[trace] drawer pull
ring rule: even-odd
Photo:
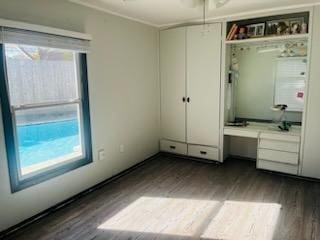
[[[176,146],[170,146],[170,149],[176,149]]]
[[[206,155],[208,153],[205,151],[200,151],[200,152],[202,155]]]

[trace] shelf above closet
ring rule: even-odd
[[[309,36],[309,34],[298,34],[294,35],[289,35],[275,36],[267,37],[255,38],[240,40],[227,40],[223,41],[228,45],[233,44],[231,45],[237,44],[241,44],[256,43],[273,42],[277,41],[294,40],[308,40]]]

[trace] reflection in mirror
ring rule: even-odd
[[[262,43],[255,45],[233,45],[231,51],[230,70],[231,68],[229,85],[227,91],[227,101],[234,113],[233,115],[236,119],[259,120],[275,121],[280,116],[272,110],[273,105],[283,104],[288,106],[286,114],[287,121],[301,123],[304,101],[304,92],[307,68],[307,41],[295,41]]]

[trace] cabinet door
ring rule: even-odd
[[[160,34],[160,67],[161,89],[161,124],[162,138],[176,141],[185,142],[186,140],[186,103],[182,100],[186,95],[186,82],[185,75],[186,55],[185,51],[186,43],[186,28],[179,28],[163,31]]]
[[[191,99],[187,106],[187,139],[188,143],[215,146],[219,146],[219,136],[220,96],[220,86],[221,42],[221,24],[204,25],[187,27],[187,96]]]
[[[319,69],[320,61],[320,44],[319,46],[320,38],[320,7],[315,7],[314,15],[312,39],[312,47],[310,67],[309,83],[308,92],[306,115],[305,128],[305,134],[303,154],[302,161],[302,175],[308,177],[316,178],[320,178],[320,149],[319,145],[320,139],[320,128],[319,124],[320,114],[320,109],[319,104],[320,100],[320,96],[319,92],[320,88],[320,67]]]

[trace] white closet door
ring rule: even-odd
[[[190,99],[190,101],[187,105],[187,143],[214,146],[219,146],[219,135],[220,95],[220,74],[221,52],[221,24],[204,25],[187,27],[187,95]]]
[[[318,178],[320,179],[320,149],[319,145],[320,139],[320,125],[319,127],[320,119],[320,109],[319,105],[320,99],[320,46],[320,7],[315,7],[313,24],[312,41],[312,45],[310,73],[309,78],[308,97],[306,113],[305,132],[304,147],[303,151],[302,166],[302,175],[307,177]]]
[[[186,61],[186,28],[178,28],[164,31],[161,31],[160,36],[160,66],[161,88],[161,124],[162,138],[176,141],[185,142],[186,140],[186,103],[182,100],[186,95],[185,69]]]

